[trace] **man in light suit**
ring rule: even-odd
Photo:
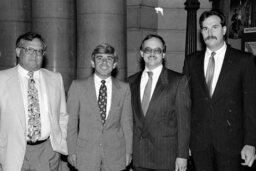
[[[189,76],[192,100],[191,131],[191,150],[195,165],[197,171],[239,171],[245,168],[241,165],[252,166],[254,161],[256,141],[256,75],[255,58],[248,54],[232,48],[225,43],[224,37],[227,31],[223,14],[217,11],[204,11],[199,19],[202,36],[206,45],[206,49],[186,57],[184,68],[184,72]]]
[[[0,72],[0,159],[0,166],[3,171],[27,171],[31,170],[42,171],[57,171],[60,158],[58,153],[67,154],[66,132],[68,119],[66,108],[64,89],[61,75],[41,68],[41,66],[46,47],[45,43],[41,35],[31,32],[27,33],[22,35],[16,40],[16,53],[18,60],[18,65],[13,68],[1,71]],[[37,99],[37,106],[31,106],[28,97],[30,89],[28,86],[28,72],[33,73],[33,78],[29,81],[33,82],[37,97],[30,95],[29,98],[39,99],[39,105]],[[37,127],[35,125],[31,125],[33,122],[31,117],[37,118]],[[36,117],[31,114],[37,112]],[[32,127],[37,128],[35,132]]]
[[[154,34],[148,34],[142,42],[140,49],[140,53],[145,63],[145,69],[142,71],[137,73],[129,78],[132,95],[132,104],[134,116],[133,149],[133,165],[135,171],[185,171],[187,166],[188,150],[190,131],[190,99],[188,83],[186,77],[186,76],[168,69],[163,66],[163,61],[166,54],[166,47],[165,42],[161,36]],[[148,87],[152,87],[149,90]]]
[[[114,78],[111,75],[112,70],[116,68],[118,58],[115,50],[111,45],[104,43],[97,46],[92,53],[91,64],[95,70],[94,74],[87,78],[86,79],[73,81],[68,94],[68,111],[70,118],[68,125],[68,144],[69,154],[68,161],[79,170],[84,171],[119,171],[125,169],[131,160],[132,150],[132,131],[133,127],[131,103],[131,95],[129,85]]]

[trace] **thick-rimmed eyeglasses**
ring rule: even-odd
[[[30,47],[30,48],[19,47],[19,48],[24,49],[25,53],[29,55],[33,55],[34,53],[38,56],[42,56],[46,53],[45,52],[44,50],[37,50],[33,48]]]
[[[150,53],[158,54],[162,54],[163,50],[160,48],[150,49],[152,48],[146,48],[142,51],[146,54],[152,54]]]

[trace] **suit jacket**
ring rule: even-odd
[[[94,76],[90,76],[88,79],[73,81],[69,91],[68,102],[68,111],[70,118],[68,125],[68,144],[69,154],[77,154],[77,164],[79,170],[88,171],[96,171],[100,170],[101,159],[105,165],[112,170],[121,170],[125,169],[126,159],[126,154],[132,154],[132,129],[133,125],[132,120],[131,97],[129,85],[125,83],[112,78],[112,100],[110,110],[108,116],[104,125],[102,125],[100,113],[97,100],[94,80]]]
[[[22,166],[25,154],[26,146],[26,129],[24,105],[19,80],[17,67],[1,71],[0,72],[0,137],[0,165],[2,165],[3,171],[20,171]],[[43,80],[41,80],[45,82],[48,100],[49,112],[49,116],[51,128],[50,140],[53,150],[59,152],[63,154],[67,154],[66,132],[68,119],[68,116],[66,112],[66,104],[63,84],[61,75],[44,69],[40,69],[40,74],[42,74]]]
[[[141,105],[140,94],[140,83],[142,72],[137,73],[129,78],[132,95],[132,104],[134,116],[133,148],[133,164],[135,167],[139,167],[155,169],[174,169],[175,165],[175,161],[177,157],[184,158],[188,158],[188,150],[190,130],[190,102],[189,91],[186,76],[167,69],[163,68],[158,80],[149,105],[146,115],[144,116]]]
[[[234,49],[229,46],[228,45],[221,70],[212,98],[209,95],[205,80],[204,71],[204,58],[205,52],[200,52],[187,57],[184,66],[184,71],[188,76],[190,80],[191,95],[192,99],[191,138],[191,150],[194,151],[204,150],[209,145],[214,145],[214,148],[219,152],[239,155],[244,145],[256,145],[256,75],[255,62],[253,57],[240,51]]]

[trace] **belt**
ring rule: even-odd
[[[38,145],[43,143],[47,141],[48,139],[48,138],[44,140],[39,140],[34,142],[30,141],[27,141],[27,145]]]

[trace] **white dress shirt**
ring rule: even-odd
[[[105,84],[107,88],[107,104],[106,115],[106,119],[107,119],[109,112],[111,104],[112,96],[112,79],[111,77],[107,77],[109,78],[105,79],[106,83]],[[95,73],[94,75],[94,79],[96,94],[97,99],[98,101],[99,91],[100,87],[102,83],[101,84],[102,79],[98,76]]]
[[[152,96],[157,83],[159,77],[161,73],[163,66],[164,65],[160,65],[160,66],[152,70],[149,70],[149,69],[145,67],[145,68],[143,72],[141,77],[140,88],[140,94],[141,102],[143,97],[143,96],[146,85],[148,81],[148,73],[146,72],[150,71],[153,72],[152,81],[152,85],[150,98],[150,100]]]
[[[213,94],[219,77],[223,63],[227,47],[226,43],[224,41],[224,45],[218,50],[214,52],[216,53],[214,57],[215,62],[214,73],[212,83],[212,94]],[[206,78],[206,73],[207,67],[209,60],[210,57],[212,52],[211,50],[207,48],[205,53],[204,62],[204,73]]]
[[[44,140],[48,138],[50,134],[51,130],[50,125],[49,114],[48,103],[48,99],[46,91],[46,87],[39,70],[37,71],[35,71],[33,77],[35,81],[35,84],[38,91],[39,101],[40,110],[41,126],[41,138],[38,140]],[[18,64],[19,82],[20,80],[21,91],[22,93],[25,112],[26,124],[26,134],[28,131],[27,129],[28,125],[28,94],[27,96],[28,88],[28,82],[29,76],[27,75],[28,73],[29,72],[19,65]]]

